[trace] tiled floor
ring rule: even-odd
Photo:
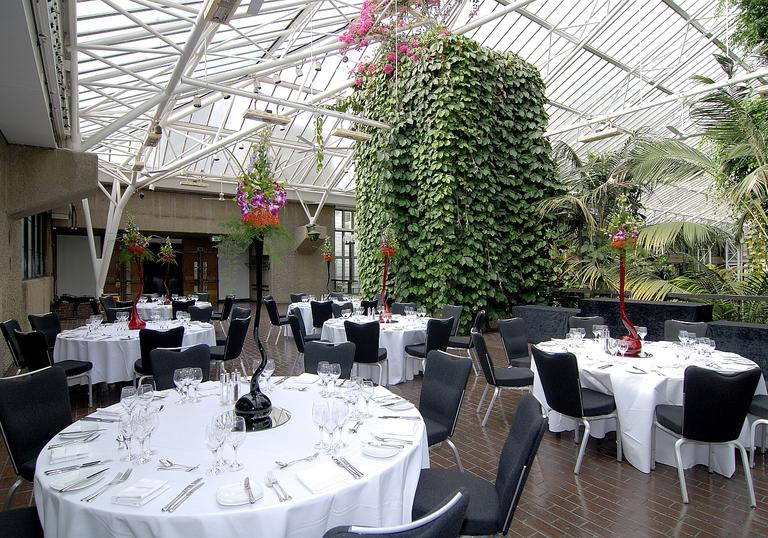
[[[749,510],[744,477],[740,464],[731,480],[708,472],[705,467],[697,467],[686,472],[690,502],[686,507],[681,501],[675,468],[660,465],[650,474],[641,473],[626,462],[620,463],[615,460],[615,444],[612,438],[590,441],[580,475],[573,474],[577,448],[572,434],[565,433],[560,437],[546,433],[516,513],[510,535],[525,536],[768,536],[768,461],[760,457],[753,472],[758,508]],[[512,390],[504,392],[486,427],[479,427],[481,417],[474,412],[486,382],[471,374],[454,441],[459,448],[466,470],[491,481],[495,476],[499,453],[515,411],[518,394]],[[277,363],[276,375],[287,373],[297,355],[291,338],[281,338],[277,345],[267,344],[267,350]],[[0,448],[0,500],[4,497],[15,478],[5,450]],[[438,447],[431,450],[431,464],[437,467],[455,467],[449,447]],[[418,404],[421,381],[417,380],[389,388]],[[113,386],[95,393],[95,406],[115,403],[120,389]],[[74,412],[78,417],[86,411],[87,397],[84,389],[76,388],[71,391]],[[502,354],[497,334],[488,334],[487,338],[492,356],[502,365]],[[31,485],[25,484],[16,495],[14,506],[31,503]],[[245,353],[254,358],[257,349],[249,336]],[[262,314],[262,334],[266,334],[268,320]]]

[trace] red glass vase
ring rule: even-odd
[[[128,326],[130,330],[138,330],[146,327],[146,323],[139,315],[137,307],[138,302],[143,293],[144,278],[143,265],[139,259],[135,260],[136,269],[139,279],[139,286],[138,291],[134,299],[132,306],[131,314]]]
[[[620,254],[619,271],[620,284],[619,288],[619,312],[622,323],[627,330],[629,334],[620,337],[620,339],[626,341],[629,346],[625,356],[638,356],[641,351],[641,340],[633,324],[625,312],[625,300],[624,296],[625,288],[625,251],[621,250]]]

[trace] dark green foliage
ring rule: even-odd
[[[768,0],[735,0],[734,3],[739,12],[735,29],[732,35],[733,41],[748,49],[761,48],[761,54],[765,55],[766,51],[764,47],[768,41]]]

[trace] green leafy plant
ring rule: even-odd
[[[315,140],[317,147],[315,154],[316,164],[316,170],[318,174],[322,172],[324,161],[324,154],[325,142],[323,134],[324,116],[318,114],[315,118]]]
[[[757,49],[763,56],[766,53],[765,46],[768,41],[768,1],[764,0],[733,0],[732,4],[732,8],[736,7],[737,13],[736,26],[731,36],[734,42],[741,45],[747,49]]]
[[[178,265],[175,254],[176,253],[171,242],[170,237],[166,236],[166,241],[160,248],[157,258],[158,262],[165,265]]]
[[[136,224],[134,216],[129,216],[125,231],[121,237],[121,246],[119,258],[122,263],[130,263],[134,261],[138,263],[151,260],[155,257],[149,248],[149,237],[142,234]]]

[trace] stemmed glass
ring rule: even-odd
[[[275,363],[273,359],[268,359],[264,368],[261,374],[265,382],[265,387],[263,392],[269,393],[272,389],[270,382],[270,378],[275,370]]]
[[[369,380],[363,380],[360,384],[360,394],[363,398],[365,403],[365,411],[363,415],[364,418],[371,418],[372,415],[369,412],[369,403],[373,396],[374,392],[374,386],[373,381]]]
[[[131,442],[133,434],[133,425],[131,412],[120,415],[119,432],[125,443],[127,450],[127,454],[123,457],[119,461],[128,462],[134,461],[131,452]]]
[[[129,416],[137,402],[137,388],[130,386],[128,386],[121,389],[120,403]]]
[[[312,413],[313,422],[319,431],[320,439],[314,446],[316,448],[325,450],[328,445],[324,440],[325,425],[328,420],[329,410],[328,402],[326,400],[318,399],[313,402]]]
[[[616,355],[618,351],[619,347],[618,341],[614,338],[609,338],[608,341],[608,350],[611,356],[615,358]]]
[[[636,329],[637,333],[641,340],[642,341],[644,341],[644,338],[648,335],[648,331],[647,327],[638,326]]]
[[[227,437],[227,433],[214,418],[211,422],[206,425],[205,434],[205,440],[207,448],[210,450],[214,458],[214,462],[211,467],[207,472],[210,475],[215,475],[221,473],[219,450]]]
[[[599,339],[602,333],[602,328],[603,326],[599,324],[596,324],[592,326],[592,332],[596,340]]]
[[[146,463],[150,460],[145,449],[145,444],[148,437],[154,428],[157,420],[153,420],[153,414],[150,410],[140,407],[135,409],[132,415],[133,434],[139,442],[139,452],[137,458],[133,461],[138,464],[142,464]]]
[[[341,374],[341,365],[338,363],[331,363],[329,366],[329,379],[331,387],[331,393],[335,391],[335,387],[336,381],[340,378]]]
[[[194,395],[194,399],[192,401],[196,403],[200,401],[199,393],[198,388],[203,379],[203,375],[202,368],[189,368],[187,376],[188,383],[191,387],[191,391]],[[193,397],[190,394],[189,398]]]
[[[238,449],[245,441],[247,432],[244,417],[234,416],[232,426],[227,435],[227,441],[232,447],[234,454],[234,458],[228,467],[228,471],[237,471],[243,469],[243,464],[238,462],[237,453]]]
[[[147,415],[146,417],[148,432],[146,439],[146,446],[143,450],[144,457],[148,460],[151,455],[155,453],[155,451],[151,449],[151,438],[159,423],[159,408],[151,408],[147,408]]]
[[[346,424],[350,414],[346,402],[339,400],[332,400],[330,404],[333,425],[335,423],[335,431],[338,432],[338,438],[332,443],[331,450],[334,454],[341,448],[347,446],[344,442],[342,437],[344,424]]]
[[[327,391],[327,384],[330,377],[330,364],[326,361],[319,361],[317,365],[317,372],[320,378],[322,388],[320,392],[320,396],[326,399],[329,395]]]
[[[627,352],[629,348],[629,342],[626,340],[618,340],[618,350],[622,357],[625,357]]]
[[[358,412],[357,403],[361,396],[361,389],[359,384],[353,381],[349,383],[344,394],[344,400],[348,405],[351,411],[350,418],[353,420],[357,420],[361,418],[361,414]]]
[[[186,402],[187,397],[185,389],[186,387],[186,380],[188,373],[189,369],[185,368],[174,370],[173,379],[174,384],[176,387],[176,389],[180,396],[180,400],[177,401],[177,403],[182,404]]]
[[[153,399],[155,387],[153,381],[149,380],[144,382],[138,387],[137,396],[139,404],[146,408],[150,405]]]

